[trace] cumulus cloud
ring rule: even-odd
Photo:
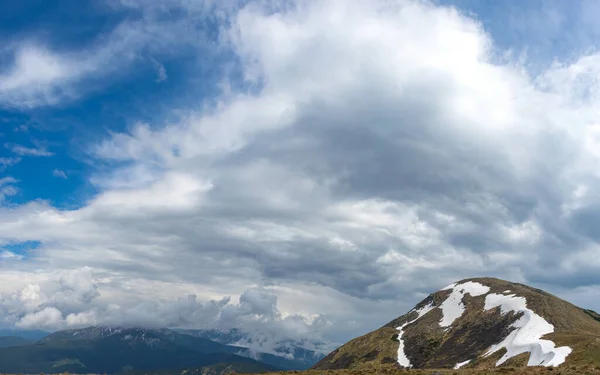
[[[28,284],[14,292],[6,295],[0,294],[0,309],[3,319],[2,323],[25,329],[55,329],[84,327],[92,325],[128,325],[132,326],[225,329],[233,327],[242,327],[253,337],[259,337],[263,340],[254,343],[256,349],[269,350],[268,345],[284,339],[293,339],[300,340],[309,331],[314,337],[319,335],[319,329],[324,327],[322,320],[308,319],[300,315],[283,316],[278,309],[276,296],[256,289],[249,289],[243,292],[237,303],[233,303],[231,297],[227,296],[217,300],[199,301],[196,295],[191,294],[186,297],[135,301],[123,301],[119,303],[102,299],[99,290],[99,279],[90,267],[54,272],[46,275],[44,282],[39,284]]]
[[[43,201],[0,210],[0,237],[6,241],[41,241],[30,259],[39,268],[67,269],[94,266],[99,282],[83,276],[82,288],[70,288],[49,279],[3,298],[12,324],[60,327],[101,323],[138,322],[150,325],[172,325],[277,329],[342,341],[377,327],[405,312],[428,293],[458,279],[486,274],[534,284],[566,296],[575,287],[590,295],[600,287],[598,262],[586,261],[597,249],[600,199],[598,117],[600,57],[592,53],[532,76],[519,61],[504,58],[480,23],[453,8],[417,1],[327,1],[284,6],[276,2],[253,2],[229,12],[220,29],[222,46],[235,54],[244,82],[230,81],[214,106],[206,106],[173,124],[139,124],[130,131],[114,134],[93,147],[93,156],[117,166],[91,178],[101,192],[77,210],[60,210]]]
[[[68,79],[73,69],[80,69],[73,63],[51,53],[43,48],[32,46],[22,46],[14,54],[14,63],[10,70],[0,77],[0,99],[10,105],[18,105],[29,106],[33,105],[39,101],[52,101],[55,89],[51,84],[54,82]]]

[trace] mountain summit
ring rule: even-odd
[[[476,278],[459,281],[431,294],[406,314],[395,319],[381,328],[349,342],[336,350],[315,365],[313,369],[367,369],[382,366],[398,366],[406,368],[459,368],[463,367],[482,368],[506,365],[517,366],[557,366],[567,363],[581,363],[590,364],[600,362],[596,354],[600,348],[600,315],[590,310],[584,310],[541,290],[524,285],[491,278]]]

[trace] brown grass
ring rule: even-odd
[[[501,367],[488,369],[462,369],[458,370],[440,369],[402,369],[384,368],[377,370],[369,370],[365,369],[361,370],[316,370],[268,373],[264,375],[370,375],[543,375],[600,375],[600,366],[563,366],[555,368],[549,367],[516,367],[505,366]]]
[[[516,367],[506,366],[489,369],[462,369],[458,370],[440,369],[396,369],[388,367],[375,370],[322,370],[294,371],[280,372],[260,373],[263,375],[600,375],[600,366],[568,366],[553,367]],[[46,374],[49,375],[76,375],[62,372],[57,374]],[[178,372],[171,375],[180,375]],[[12,374],[15,375],[24,375],[22,374]],[[0,374],[1,375],[10,375],[8,374]]]
[[[504,366],[495,368],[481,369],[462,369],[458,370],[442,369],[403,369],[388,367],[354,370],[316,370],[275,372],[261,373],[261,375],[600,375],[600,365],[564,365],[557,367],[534,367]],[[76,375],[63,372],[64,373],[50,374],[46,375]],[[171,375],[180,375],[180,373],[174,373]],[[11,374],[14,375],[24,375],[22,374]],[[0,374],[1,375],[11,375],[9,374]]]

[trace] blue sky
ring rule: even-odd
[[[539,64],[546,64],[555,59],[560,60],[575,58],[590,47],[595,47],[593,43],[598,29],[591,22],[598,5],[591,1],[566,2],[542,0],[535,0],[519,3],[510,1],[476,0],[457,0],[445,1],[441,0],[439,4],[450,4],[459,7],[462,11],[470,13],[482,22],[487,31],[493,35],[494,41],[498,46],[504,49],[511,49],[518,53],[526,51],[530,59]]]
[[[77,207],[95,194],[98,189],[88,180],[93,172],[106,166],[90,159],[89,148],[112,132],[119,132],[140,121],[158,125],[165,118],[176,116],[175,111],[186,111],[211,98],[220,89],[216,86],[224,73],[221,64],[231,64],[231,60],[225,60],[211,43],[215,41],[218,31],[209,25],[201,25],[194,31],[208,38],[201,51],[185,51],[192,46],[183,46],[172,51],[135,51],[134,61],[124,65],[122,71],[114,76],[84,78],[77,85],[83,92],[54,105],[40,103],[32,107],[19,108],[18,102],[3,106],[2,111],[4,147],[1,151],[0,158],[21,160],[2,171],[19,180],[20,191],[8,201],[17,204],[37,199],[49,200],[57,207]],[[457,6],[463,12],[473,14],[493,37],[496,44],[503,49],[512,49],[516,55],[526,52],[534,75],[538,66],[548,64],[555,60],[567,60],[594,46],[589,43],[590,30],[581,30],[580,23],[591,3],[579,2],[570,5],[564,2],[533,1],[518,5],[507,1],[481,1],[457,0],[438,3]],[[15,52],[12,46],[19,41],[38,44],[55,51],[81,51],[99,43],[124,22],[141,20],[141,10],[133,8],[118,8],[99,1],[69,1],[57,3],[42,1],[25,1],[2,4],[1,40],[10,46],[2,53],[5,69],[9,69]],[[23,155],[11,150],[11,145],[19,145],[29,149],[42,149],[48,151],[45,156]],[[179,16],[174,9],[160,16],[166,18]]]
[[[596,52],[598,5],[593,1],[399,1],[392,5],[376,0],[353,4],[338,1],[226,1],[213,3],[202,1],[75,0],[2,2],[0,6],[0,295],[0,327],[54,329],[95,324],[126,324],[142,320],[146,325],[199,327],[210,323],[220,327],[275,330],[286,337],[305,335],[337,343],[377,327],[408,310],[426,294],[461,278],[486,275],[534,284],[587,307],[600,309],[600,264],[593,262],[600,238],[597,165],[600,161],[598,119],[600,59]]]
[[[19,162],[3,171],[20,181],[20,191],[9,201],[18,204],[37,199],[49,200],[57,207],[77,207],[94,195],[98,188],[89,183],[90,173],[105,166],[96,164],[89,154],[89,148],[112,132],[122,131],[136,122],[143,121],[151,124],[158,118],[162,120],[171,116],[176,109],[184,111],[215,92],[215,82],[220,76],[216,53],[208,46],[204,46],[200,57],[197,50],[191,53],[183,46],[172,54],[165,51],[134,51],[134,57],[115,56],[115,59],[133,59],[118,68],[123,70],[110,76],[84,77],[76,85],[78,93],[57,103],[40,102],[32,106],[19,103],[5,103],[2,110],[4,144],[0,157]],[[1,39],[9,46],[2,54],[5,70],[10,68],[15,52],[15,42],[31,43],[52,51],[84,51],[98,44],[124,22],[138,22],[141,16],[135,9],[117,9],[97,1],[35,2],[2,3]],[[15,152],[12,148],[15,144],[31,150]],[[41,156],[32,155],[35,149],[48,151]],[[210,38],[211,30],[198,30]]]

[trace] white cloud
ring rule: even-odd
[[[91,178],[101,192],[79,209],[61,210],[39,201],[0,211],[0,239],[7,242],[38,240],[42,245],[17,266],[19,271],[94,267],[94,275],[62,284],[49,276],[30,287],[11,282],[19,292],[3,299],[12,324],[61,327],[105,322],[141,322],[151,325],[203,325],[265,329],[272,325],[283,331],[325,336],[339,342],[378,326],[405,312],[428,293],[457,279],[486,273],[555,288],[557,284],[597,288],[598,265],[591,263],[580,273],[581,259],[600,238],[599,216],[597,130],[598,85],[595,79],[600,61],[594,53],[531,77],[517,61],[497,62],[498,52],[480,24],[452,9],[414,1],[331,1],[303,3],[275,14],[257,1],[230,15],[230,26],[223,26],[222,48],[231,48],[240,60],[246,81],[224,83],[228,88],[212,107],[205,107],[173,124],[137,124],[130,132],[116,133],[94,147],[93,156],[116,163],[119,167]],[[239,303],[231,303],[225,296],[240,297]]]
[[[51,329],[55,327],[59,326],[63,318],[62,314],[58,309],[51,307],[46,307],[42,309],[42,310],[25,315],[22,319],[15,323],[15,327],[28,329],[32,328],[43,329]]]
[[[0,104],[11,107],[33,107],[43,104],[55,104],[61,97],[74,95],[61,90],[61,85],[77,79],[92,68],[79,61],[52,52],[43,46],[31,44],[24,44],[14,51],[14,61],[12,67],[0,77]]]
[[[0,253],[0,259],[7,260],[22,260],[23,258],[23,256],[15,253],[11,251],[5,250],[1,252]]]
[[[0,172],[4,171],[7,168],[16,164],[20,162],[21,159],[17,157],[12,157],[4,158],[6,157],[1,157],[0,160]]]
[[[6,199],[8,197],[16,195],[18,192],[18,188],[13,185],[18,182],[17,180],[12,177],[8,176],[10,177],[6,177],[0,178],[0,203],[3,203]]]
[[[20,49],[15,56],[15,64],[12,71],[1,79],[0,90],[7,91],[23,86],[40,85],[44,85],[57,79],[63,79],[69,75],[68,70],[69,67],[57,57],[47,51],[30,46],[25,46]]]
[[[0,186],[6,185],[8,184],[12,184],[18,182],[15,178],[8,176],[10,177],[6,177],[0,178]]]
[[[108,32],[97,36],[96,40],[82,48],[73,50],[58,49],[43,43],[34,36],[28,39],[9,42],[0,52],[3,58],[9,61],[8,66],[3,66],[0,75],[0,106],[25,110],[40,107],[60,105],[68,103],[103,87],[126,74],[145,60],[147,56],[161,56],[165,53],[173,59],[184,46],[200,46],[206,43],[207,36],[196,28],[198,16],[204,14],[204,10],[196,7],[190,18],[167,20],[163,16],[168,7],[179,5],[165,3],[158,7],[148,6],[140,19],[124,21]],[[166,69],[158,67],[158,79],[166,79]],[[117,7],[125,5],[118,2],[112,2]]]
[[[127,299],[114,303],[102,298],[98,291],[98,285],[106,280],[100,280],[89,267],[47,274],[43,284],[28,284],[9,295],[0,295],[0,311],[4,320],[3,324],[9,323],[23,329],[52,329],[107,324],[145,325],[152,327],[181,327],[224,328],[244,326],[251,335],[261,335],[260,349],[273,350],[268,346],[284,339],[303,339],[302,334],[310,332],[315,336],[319,335],[318,330],[324,327],[322,320],[315,319],[309,320],[297,315],[282,316],[277,305],[277,297],[265,291],[250,289],[243,292],[234,304],[229,296],[201,303],[194,294],[181,298],[155,298],[148,300],[138,301]]]
[[[156,72],[156,81],[157,83],[161,82],[166,81],[168,77],[167,75],[165,66],[159,62],[154,59],[152,59],[152,64]]]
[[[68,179],[68,177],[65,171],[58,169],[54,169],[52,173],[53,175],[53,176],[64,179]]]
[[[14,153],[20,156],[32,156],[49,157],[55,154],[49,151],[44,147],[37,147],[31,148],[16,144],[6,143],[5,147],[9,149]]]

